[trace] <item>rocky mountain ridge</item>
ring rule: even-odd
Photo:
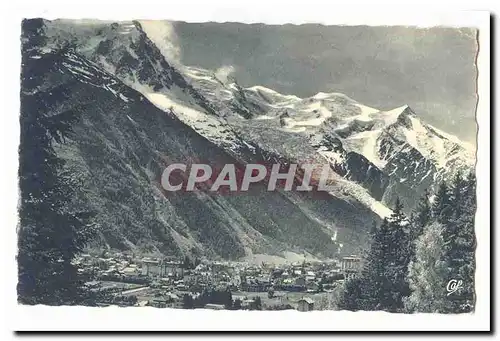
[[[370,227],[391,212],[389,208],[398,195],[410,209],[423,190],[451,177],[458,170],[470,170],[473,166],[473,152],[457,139],[425,123],[407,106],[384,112],[363,105],[339,93],[322,93],[304,99],[291,95],[284,95],[260,86],[244,88],[231,78],[220,79],[211,71],[170,63],[148,36],[140,22],[94,24],[85,26],[46,20],[42,34],[47,42],[28,55],[46,69],[48,57],[54,63],[39,80],[40,88],[38,95],[45,101],[57,99],[56,112],[62,107],[80,111],[80,117],[70,141],[57,147],[57,154],[66,161],[68,169],[81,177],[84,185],[74,203],[90,202],[88,209],[97,212],[100,228],[100,243],[109,247],[150,250],[168,254],[193,254],[213,257],[236,258],[258,253],[277,254],[290,251],[323,257],[362,251]],[[189,193],[165,193],[158,184],[162,171],[169,162],[192,162],[206,161],[216,166],[232,162],[242,167],[247,163],[328,163],[333,171],[329,182],[336,189],[319,197],[312,193],[266,192],[264,184],[246,195],[223,196],[200,191]]]

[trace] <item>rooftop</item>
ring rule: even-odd
[[[304,301],[309,304],[313,304],[314,302],[314,300],[308,297],[303,297],[305,298],[302,298],[298,301],[301,302],[299,301]]]

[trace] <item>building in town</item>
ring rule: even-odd
[[[206,309],[219,310],[224,310],[225,308],[225,306],[220,304],[206,304],[205,307]]]
[[[163,260],[154,260],[146,258],[142,260],[141,274],[144,276],[157,277],[165,276],[178,277],[184,277],[184,268],[182,262]]]
[[[314,300],[310,299],[312,298],[305,297],[303,298],[301,298],[298,302],[297,310],[300,311],[310,311],[314,310]]]
[[[142,261],[141,274],[144,276],[161,276],[163,275],[162,270],[162,265],[160,261],[159,260],[143,259]]]
[[[358,275],[361,268],[361,258],[357,256],[347,256],[342,258],[340,262],[341,272],[346,280],[357,276]]]

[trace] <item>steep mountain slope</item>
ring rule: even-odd
[[[242,88],[232,79],[225,83],[219,81],[212,72],[198,68],[187,67],[184,73],[204,96],[217,99],[228,107],[245,108],[234,112],[233,116],[226,119],[244,140],[273,149],[279,149],[284,155],[301,160],[310,160],[316,153],[323,157],[339,175],[364,187],[372,197],[388,205],[392,204],[398,195],[403,201],[408,211],[413,207],[424,189],[433,187],[441,181],[449,181],[458,171],[466,173],[473,169],[475,156],[474,147],[424,122],[406,105],[389,111],[382,111],[368,107],[342,94],[336,93],[319,93],[309,98],[281,94],[261,86]],[[253,113],[240,115],[242,111]]]
[[[279,153],[297,161],[313,159],[322,162],[330,162],[340,175],[359,184],[368,190],[373,197],[388,204],[394,199],[392,193],[400,192],[409,207],[413,206],[414,188],[423,189],[443,180],[448,180],[457,171],[468,171],[473,167],[474,159],[473,147],[421,121],[409,107],[405,106],[386,112],[365,106],[342,94],[336,93],[319,93],[312,97],[303,99],[293,95],[284,95],[261,86],[243,88],[231,77],[221,78],[214,72],[196,67],[172,66],[149,38],[139,22],[103,23],[75,27],[74,23],[50,23],[48,31],[54,42],[69,41],[83,54],[147,97],[161,109],[177,108],[176,112],[179,118],[216,144],[235,152],[257,145],[270,152]],[[304,146],[313,146],[314,152]]]
[[[118,78],[127,85],[143,94],[152,101],[159,104],[160,108],[167,110],[175,108],[181,119],[215,143],[236,152],[244,145],[231,131],[225,120],[219,117],[215,110],[217,106],[217,102],[211,102],[198,91],[194,89],[181,73],[166,60],[160,51],[148,37],[138,21],[114,23],[93,22],[76,26],[72,21],[58,21],[52,22],[46,21],[46,34],[49,41],[48,46],[69,45],[81,54]]]
[[[141,92],[153,92],[167,94],[171,97],[180,98],[191,106],[202,108],[206,111],[212,111],[209,103],[187,83],[183,76],[165,60],[159,49],[148,39],[139,22],[105,23],[101,22],[85,25],[75,26],[73,22],[60,21],[52,22],[46,21],[46,34],[49,40],[48,46],[69,45],[77,49],[80,54],[95,62],[107,71],[120,79],[126,84]]]
[[[282,147],[297,151],[308,141],[301,141],[297,144],[291,143],[282,144],[283,140],[274,140],[267,144],[261,139],[253,140],[252,135],[266,135],[264,128],[274,128],[266,122],[253,126],[237,118],[255,116],[260,113],[279,108],[300,100],[297,96],[285,96],[261,87],[243,89],[235,83],[226,84],[213,73],[206,70],[185,67],[178,65],[189,81],[185,80],[177,69],[168,63],[151,41],[139,22],[97,24],[80,27],[76,30],[73,24],[70,29],[59,23],[50,25],[49,33],[55,42],[67,40],[72,42],[78,51],[113,73],[124,82],[142,93],[162,110],[173,109],[178,117],[198,132],[220,146],[238,154],[242,151],[251,150],[258,146],[270,153],[280,154],[292,161],[300,163],[311,158],[320,163],[328,162],[322,155],[313,156],[314,151],[306,150],[302,153],[283,153]],[[379,191],[380,180],[366,179],[366,189]],[[171,78],[174,82],[162,82],[165,74],[176,76]],[[275,130],[268,129],[270,138],[278,136]],[[159,82],[168,86],[151,87]],[[363,175],[355,175],[351,178],[367,178]],[[148,74],[146,78],[136,77],[142,74]],[[268,118],[264,115],[258,115],[258,119]],[[349,157],[349,160],[356,160],[356,157]],[[102,46],[107,46],[103,51]]]
[[[37,56],[43,61],[43,53],[62,53],[56,72],[48,71],[39,96],[49,96],[56,89],[67,96],[63,106],[81,111],[81,118],[71,142],[59,147],[58,152],[67,162],[69,169],[84,178],[82,197],[91,198],[92,210],[97,211],[101,223],[102,241],[112,247],[154,249],[167,253],[192,253],[235,258],[254,253],[278,254],[283,251],[308,252],[321,256],[360,251],[363,247],[372,224],[391,213],[390,207],[398,195],[410,210],[423,190],[451,178],[456,171],[473,169],[474,152],[469,146],[425,123],[407,105],[387,112],[367,107],[342,94],[320,93],[308,98],[282,94],[261,86],[243,88],[233,79],[220,79],[213,71],[171,64],[152,41],[139,22],[76,24],[58,21],[46,23],[45,34],[48,41]],[[223,164],[234,163],[242,167],[245,163],[328,164],[335,172],[328,181],[334,188],[330,193],[266,192],[264,182],[252,192],[238,195],[219,195],[203,190],[191,193],[163,193],[158,180],[164,167],[171,162],[207,162],[220,168]]]
[[[245,159],[259,161],[275,156],[255,149],[240,159],[200,135],[179,120],[173,111],[162,111],[149,102],[147,98],[81,55],[68,50],[43,48],[31,55],[46,71],[38,81],[40,85],[35,95],[43,101],[54,101],[53,114],[71,110],[76,111],[81,119],[74,125],[72,137],[65,143],[57,145],[57,154],[66,161],[66,168],[82,182],[74,205],[90,205],[84,208],[96,212],[102,242],[110,247],[160,251],[167,254],[182,254],[191,253],[213,257],[237,258],[254,253],[278,254],[284,251],[308,252],[325,257],[335,255],[340,245],[330,239],[337,230],[346,253],[362,244],[365,238],[365,227],[369,227],[376,218],[364,203],[349,197],[341,198],[327,196],[319,200],[311,193],[301,194],[280,192],[267,192],[265,184],[256,185],[252,191],[244,195],[222,195],[205,191],[164,193],[160,188],[159,179],[164,167],[171,162],[187,163],[202,160],[215,166],[230,163],[242,165]]]
[[[290,135],[297,130],[287,126],[279,131],[265,119],[281,114],[282,107],[291,107],[302,100],[295,96],[286,96],[262,87],[243,89],[236,83],[226,84],[213,73],[206,70],[178,66],[179,70],[168,63],[157,47],[150,40],[139,22],[126,23],[100,24],[81,27],[76,31],[72,25],[70,30],[63,25],[48,23],[50,36],[53,42],[70,41],[77,51],[112,73],[125,83],[140,92],[160,109],[168,111],[172,108],[180,119],[209,140],[225,149],[242,157],[257,146],[268,153],[280,155],[292,162],[301,163],[314,161],[319,164],[328,162],[327,152],[318,154],[314,149],[303,149],[303,145],[309,145],[306,137]],[[360,180],[360,184],[365,187],[376,200],[380,200],[384,179],[373,169],[366,174],[348,174],[344,168],[338,173],[348,178]],[[295,123],[314,126],[320,123],[309,122],[308,113],[314,111],[307,102],[298,106],[305,110],[304,122],[299,121],[297,116]],[[350,154],[348,158],[350,167],[355,166],[359,156]],[[344,108],[336,108],[334,102],[330,109],[340,113]],[[253,117],[257,120],[251,122],[243,119]],[[356,200],[365,200],[356,195]]]

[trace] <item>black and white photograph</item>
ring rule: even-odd
[[[300,24],[244,23],[236,20],[192,22],[167,17],[163,20],[131,17],[127,20],[27,17],[19,21],[21,63],[18,67],[20,83],[18,159],[17,252],[17,304],[23,306],[125,312],[140,316],[142,312],[201,312],[250,317],[298,314],[297,321],[309,314],[380,312],[391,316],[427,314],[459,318],[475,315],[480,292],[475,283],[490,281],[478,269],[479,233],[489,233],[489,224],[478,226],[478,206],[486,203],[478,194],[478,132],[485,134],[479,124],[478,60],[482,31],[475,25],[342,25],[308,22]]]

